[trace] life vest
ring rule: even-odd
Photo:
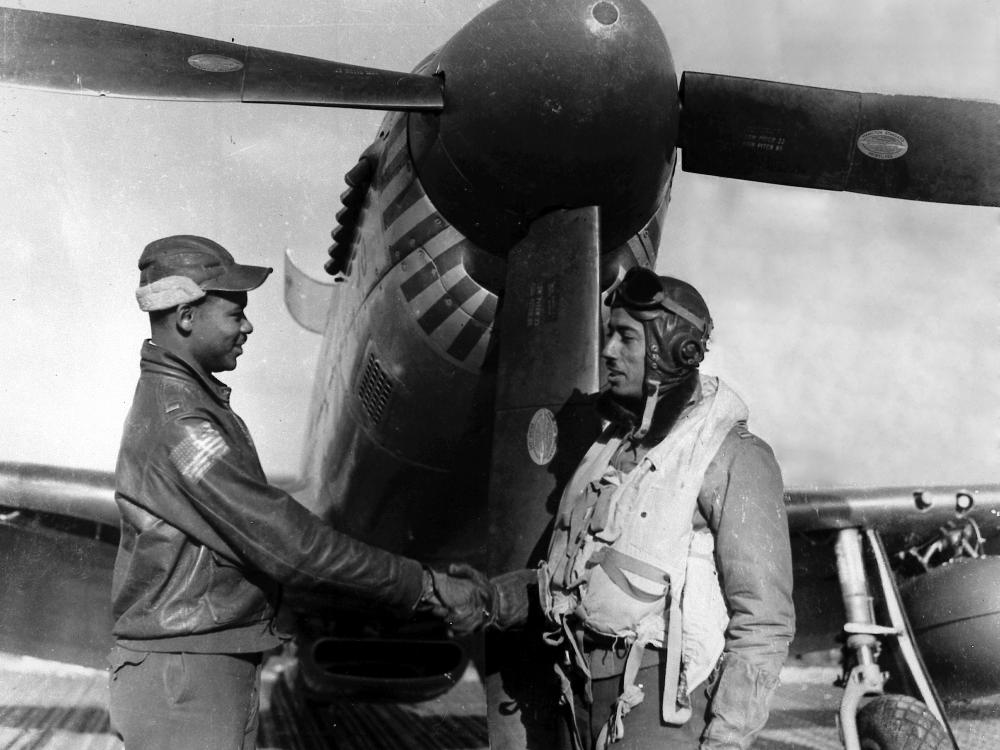
[[[721,655],[729,617],[718,581],[714,560],[714,537],[708,528],[693,530],[693,517],[706,470],[733,425],[747,418],[747,408],[737,394],[717,378],[701,375],[701,398],[680,416],[665,439],[649,450],[636,466],[625,474],[609,466],[622,441],[620,430],[610,425],[587,453],[562,495],[547,559],[542,571],[543,604],[550,619],[568,631],[568,621],[599,634],[622,640],[631,647],[625,664],[625,688],[619,702],[609,742],[622,736],[621,717],[643,699],[641,688],[633,683],[646,645],[666,649],[667,669],[663,700],[664,721],[682,725],[690,715],[686,695],[708,676]]]

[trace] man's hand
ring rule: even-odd
[[[461,564],[450,564],[447,574],[424,567],[424,589],[418,607],[426,610],[445,621],[454,637],[462,637],[468,635],[492,623],[495,617],[495,590],[484,574],[469,565]]]

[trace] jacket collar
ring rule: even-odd
[[[659,443],[667,436],[679,417],[692,408],[701,398],[701,387],[699,373],[696,368],[691,376],[674,387],[661,393],[658,399],[649,431],[641,442],[647,446]],[[631,440],[631,433],[640,423],[639,405],[630,405],[615,398],[610,391],[603,391],[598,398],[597,409],[600,416],[616,425],[625,432],[627,438]]]
[[[231,389],[212,375],[204,371],[194,363],[171,350],[155,343],[148,339],[142,343],[140,371],[156,372],[195,381],[219,403],[228,407]]]

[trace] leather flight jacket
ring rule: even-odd
[[[125,427],[116,470],[116,500],[122,516],[121,536],[112,589],[115,638],[121,646],[146,651],[247,652],[268,650],[281,642],[273,624],[282,586],[312,589],[400,616],[411,615],[421,595],[423,572],[419,562],[374,548],[335,530],[282,490],[268,483],[245,423],[229,408],[229,387],[172,352],[147,340],[142,347],[140,379]]]

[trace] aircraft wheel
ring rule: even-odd
[[[897,695],[885,695],[872,700],[859,710],[857,716],[857,729],[862,750],[951,750],[952,746],[945,730],[923,703],[909,696]]]

